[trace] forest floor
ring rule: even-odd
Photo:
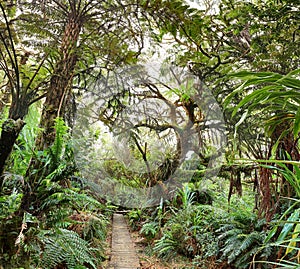
[[[194,268],[191,265],[179,260],[180,261],[163,262],[150,254],[146,254],[151,251],[151,247],[147,246],[144,238],[140,236],[138,232],[132,232],[129,228],[123,215],[121,214],[114,214],[113,216],[111,228],[108,237],[108,243],[109,247],[107,251],[107,255],[110,259],[103,266],[103,268],[108,269],[169,269]]]

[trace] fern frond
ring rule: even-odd
[[[238,229],[234,227],[231,227],[233,228],[229,230],[225,230],[225,232],[218,236],[220,237],[217,237],[221,240],[226,238],[229,237],[233,237],[237,236],[242,233],[242,230]]]
[[[242,252],[246,250],[252,245],[257,242],[258,242],[258,241],[260,237],[259,233],[254,231],[254,232],[251,233],[247,235],[245,235],[245,239],[242,242],[242,243],[239,248],[239,251]]]
[[[55,140],[53,144],[49,149],[49,153],[51,157],[51,162],[52,162],[54,166],[58,166],[60,162],[62,156],[65,143],[65,139],[68,133],[68,128],[65,124],[63,120],[63,119],[58,117],[55,121],[55,127],[56,133]]]
[[[149,223],[145,223],[142,227],[140,231],[141,234],[145,235],[148,239],[153,238],[154,238],[159,228],[158,225],[158,223],[154,222],[147,222]]]
[[[176,250],[178,245],[178,242],[167,235],[164,235],[161,239],[157,240],[153,249],[158,255],[158,257],[168,260],[175,256],[176,256],[177,252]]]
[[[216,230],[217,233],[221,233],[235,228],[235,225],[231,223],[230,224],[226,224],[221,226],[220,228]]]
[[[77,265],[89,264],[92,268],[97,269],[94,259],[93,255],[89,248],[88,242],[80,238],[78,234],[72,231],[64,229],[56,229],[58,230],[43,231],[39,236],[40,240],[43,245],[43,251],[42,256],[41,263],[45,269],[49,269],[53,268],[58,265],[64,263],[71,269],[75,269]]]

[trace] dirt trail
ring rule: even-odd
[[[111,258],[108,269],[135,269],[140,268],[139,260],[131,237],[126,223],[123,214],[113,214],[112,237]]]

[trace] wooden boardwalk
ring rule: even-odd
[[[140,268],[140,265],[138,257],[126,223],[123,214],[114,214],[113,217],[112,235],[111,258],[108,269],[136,269]]]

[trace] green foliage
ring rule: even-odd
[[[178,191],[178,196],[181,197],[182,202],[181,207],[175,208],[170,204],[167,211],[164,213],[164,217],[160,222],[161,227],[160,229],[161,237],[154,242],[155,244],[153,249],[158,256],[164,259],[169,260],[177,255],[181,255],[195,259],[207,259],[211,257],[217,257],[219,250],[217,235],[216,231],[220,226],[221,221],[227,216],[227,212],[210,205],[195,204],[194,197],[194,193],[187,185]],[[174,202],[179,199],[177,197]]]
[[[160,228],[158,223],[156,222],[148,222],[144,224],[143,223],[142,229],[141,227],[140,234],[141,234],[145,237],[147,238],[145,239],[151,240],[156,237],[157,233],[158,233],[159,229]]]
[[[141,223],[143,219],[143,213],[141,209],[132,209],[127,215],[129,222],[129,224],[133,230],[136,230],[140,228]]]
[[[168,218],[169,213],[168,211],[164,211],[164,202],[162,198],[160,204],[153,212],[150,220],[148,219],[144,221],[140,231],[140,235],[141,234],[146,237],[149,241],[151,241],[161,234],[161,227],[163,226],[163,222],[166,222]]]
[[[45,185],[41,185],[42,190],[39,189],[40,213],[37,223],[39,228],[36,228],[37,225],[32,226],[28,220],[24,222],[32,227],[25,234],[26,241],[20,245],[27,255],[32,256],[32,262],[37,266],[44,264],[49,268],[53,268],[57,264],[65,264],[72,268],[76,268],[77,265],[87,266],[87,268],[93,268],[105,258],[105,245],[106,231],[108,220],[106,216],[99,213],[88,213],[91,212],[98,212],[102,207],[99,202],[78,189],[71,189],[62,187],[56,182],[46,181]],[[87,212],[82,212],[83,208]]]
[[[288,162],[290,161],[284,162],[283,162],[279,160],[274,164],[276,165],[262,165],[262,166],[273,170],[278,172],[283,175],[284,179],[289,183],[292,188],[292,190],[294,193],[295,197],[300,198],[300,163],[298,162]],[[290,167],[286,166],[289,165]]]
[[[66,151],[64,151],[64,146],[67,140],[68,133],[69,129],[62,118],[59,117],[55,119],[55,125],[54,127],[56,131],[55,140],[53,144],[50,148],[49,150],[49,154],[51,158],[51,164],[55,167],[57,167],[63,155],[70,156],[66,155],[70,153]]]
[[[38,263],[38,266],[42,266],[46,269],[50,269],[60,264],[64,264],[71,268],[75,269],[79,265],[85,265],[84,269],[85,268],[92,268],[96,269],[95,260],[93,256],[93,250],[90,249],[88,242],[80,238],[78,234],[72,231],[64,229],[58,229],[54,230],[49,230],[41,231],[38,235],[38,240],[41,245],[42,253],[41,258]]]
[[[164,231],[163,235],[160,239],[155,242],[155,245],[153,250],[158,254],[158,257],[168,260],[169,260],[177,256],[180,251],[182,246],[181,244],[183,237],[182,238],[183,233],[182,229],[179,224],[177,225],[172,225],[169,230],[165,231]]]
[[[10,218],[19,208],[22,197],[22,196],[23,195],[16,190],[11,193],[7,195],[1,195],[0,198],[0,222],[4,222]]]
[[[79,92],[86,89],[88,84],[99,78],[99,70],[111,70],[122,63],[134,63],[144,46],[143,36],[147,36],[145,25],[152,27],[149,34],[161,41],[165,34],[171,33],[176,43],[168,57],[180,65],[189,67],[200,79],[214,86],[213,92],[219,92],[221,97],[232,88],[231,74],[223,80],[222,75],[245,66],[251,70],[268,71],[255,73],[244,71],[234,74],[243,84],[229,95],[225,102],[234,123],[234,138],[246,141],[248,147],[240,147],[240,154],[248,153],[249,149],[255,154],[248,135],[250,128],[255,137],[266,127],[265,137],[273,139],[272,159],[278,158],[278,148],[291,140],[295,147],[293,152],[280,152],[288,159],[295,160],[299,140],[300,122],[299,70],[289,72],[299,66],[299,36],[298,32],[299,8],[296,1],[239,1],[223,0],[215,13],[210,10],[195,10],[181,0],[171,1],[140,1],[140,3],[104,1],[38,1],[16,2],[11,9],[3,2],[1,19],[8,15],[7,28],[1,32],[1,65],[7,76],[12,86],[12,107],[19,107],[14,111],[25,113],[28,107],[21,111],[19,104],[28,106],[42,96],[49,83],[48,76],[63,55],[58,44],[64,49],[64,28],[69,19],[75,17],[82,22],[74,51],[79,58],[74,70],[74,81],[67,81],[71,88],[76,82]],[[0,204],[1,238],[4,227],[19,210],[24,189],[31,195],[28,208],[32,215],[25,211],[23,223],[30,228],[24,233],[26,239],[18,245],[35,258],[35,267],[52,268],[58,265],[65,265],[71,268],[96,268],[95,253],[89,246],[102,249],[107,221],[106,217],[100,214],[91,214],[102,210],[103,206],[71,180],[76,170],[71,143],[71,132],[59,117],[55,123],[56,137],[52,146],[43,152],[35,152],[33,148],[37,125],[25,127],[11,156],[1,189]],[[291,258],[299,253],[299,208],[293,205],[280,218],[266,238],[266,224],[244,208],[228,213],[224,204],[202,205],[198,203],[195,191],[186,186],[177,195],[180,202],[172,204],[162,203],[154,211],[136,209],[129,212],[128,216],[131,226],[136,229],[141,228],[140,233],[153,243],[155,252],[161,257],[169,259],[180,254],[199,261],[218,257],[239,268],[248,268],[253,258],[265,260],[273,258],[270,253],[273,248],[285,248],[285,256],[277,263],[287,267],[295,263]],[[299,185],[300,170],[298,165],[288,162],[266,167],[280,173],[289,182],[299,199],[300,194]],[[120,178],[120,182],[135,187],[143,186],[145,178],[128,173],[121,163],[106,162],[106,166],[111,169],[113,177]],[[20,40],[20,49],[24,45],[35,48],[39,57],[46,52],[46,60],[37,68],[35,56],[30,54],[27,65],[17,66],[21,55],[15,55],[14,43],[25,36],[26,40]],[[189,86],[169,90],[178,100],[177,104],[192,101]],[[33,171],[37,176],[36,180],[23,177],[32,157],[37,157],[43,171]],[[6,39],[8,25],[11,25],[10,41]],[[155,153],[148,157],[156,159],[160,156]],[[110,105],[115,106],[119,102],[116,98]],[[116,109],[112,117],[119,117]],[[240,137],[242,129],[246,135]],[[126,103],[130,97],[126,94]],[[262,144],[263,152],[267,148]]]
[[[101,208],[101,206],[99,202],[79,189],[73,188],[66,188],[62,186],[56,182],[52,182],[49,180],[43,180],[38,190],[39,193],[38,196],[40,200],[40,208],[44,213],[51,209],[60,206],[66,206],[72,210],[74,209],[79,210],[93,210],[98,207]]]
[[[84,239],[90,242],[98,240],[100,241],[102,245],[106,238],[106,229],[108,222],[108,220],[103,216],[95,217],[97,216],[91,216],[85,225],[84,225],[82,234]],[[100,245],[97,246],[101,247]]]
[[[296,161],[299,160],[299,122],[300,90],[299,69],[291,71],[286,75],[273,72],[257,72],[243,71],[229,75],[229,77],[234,77],[242,82],[240,86],[233,91],[224,101],[225,106],[231,113],[232,117],[238,118],[234,130],[233,148],[235,153],[239,147],[240,152],[247,152],[239,144],[246,144],[246,149],[250,149],[252,155],[260,162],[264,159],[276,162],[276,167],[269,165],[265,165],[261,170],[262,172],[258,179],[259,183],[264,180],[269,182],[260,192],[260,210],[266,213],[268,221],[276,210],[267,204],[271,201],[269,195],[273,195],[278,198],[278,194],[285,196],[294,197],[295,195],[299,196],[299,186],[298,179],[299,165]],[[278,179],[282,183],[277,192],[271,177]],[[280,163],[280,160],[289,161],[294,161],[293,163]],[[234,99],[238,96],[238,102],[236,105]],[[259,146],[253,146],[256,142]],[[281,178],[277,172],[283,175]],[[264,133],[261,135],[256,135],[259,133]],[[232,156],[234,160],[237,156]],[[248,139],[252,136],[252,140]]]
[[[226,268],[226,266],[231,266],[235,268],[253,268],[253,261],[264,261],[275,260],[274,251],[276,248],[272,243],[265,243],[268,233],[265,219],[259,219],[256,212],[252,212],[253,207],[252,203],[248,197],[245,201],[241,198],[233,199],[232,204],[229,208],[225,201],[226,197],[221,195],[214,201],[212,205],[205,205],[197,203],[193,199],[194,190],[187,185],[178,191],[178,196],[181,197],[182,202],[180,206],[178,204],[178,197],[174,198],[173,202],[166,203],[162,206],[157,207],[151,214],[143,223],[140,233],[146,237],[154,252],[158,257],[168,261],[176,257],[180,256],[189,258],[197,268]],[[267,264],[260,268],[269,268]],[[251,202],[251,204],[246,204],[247,199]]]
[[[26,124],[23,128],[14,146],[14,149],[10,157],[7,167],[7,171],[15,174],[24,176],[28,167],[30,161],[33,155],[36,154],[34,150],[35,139],[38,131],[38,122],[40,117],[39,112],[39,106],[40,105],[36,104],[31,106],[25,119]]]
[[[249,57],[246,61],[251,62],[252,67],[261,71],[278,71],[282,73],[286,73],[299,66],[299,57],[294,57],[294,53],[299,50],[299,34],[296,29],[296,25],[289,27],[289,22],[299,20],[299,8],[295,1],[284,0],[280,1],[228,1],[226,0],[221,2],[220,9],[220,18],[226,26],[225,31],[230,40],[230,44],[237,50],[244,48],[243,50],[250,49],[244,53]]]
[[[299,126],[300,116],[299,112],[300,100],[300,80],[296,77],[300,70],[295,70],[286,75],[270,72],[257,72],[259,73],[243,71],[233,74],[229,76],[244,80],[243,84],[231,93],[224,102],[225,107],[229,107],[232,106],[232,100],[239,92],[245,95],[243,99],[233,108],[232,116],[235,116],[239,109],[243,108],[243,111],[247,112],[246,116],[251,116],[255,111],[259,111],[265,115],[265,120],[264,124],[270,136],[276,130],[276,126],[278,126],[284,122],[289,121],[293,121],[293,128],[290,130],[296,139],[300,131]],[[252,87],[260,87],[257,89]],[[248,94],[245,94],[248,90]]]
[[[232,264],[238,268],[251,268],[250,266],[254,258],[257,259],[268,260],[272,254],[273,249],[269,246],[267,246],[261,250],[261,248],[266,237],[266,231],[264,230],[265,222],[266,221],[258,219],[256,214],[246,210],[244,211],[240,210],[230,214],[226,224],[224,224],[216,231],[220,234],[218,238],[220,242],[221,246],[220,252],[222,252],[221,259],[225,260],[230,264]]]
[[[194,258],[201,255],[203,259],[209,257],[218,255],[218,247],[217,236],[214,231],[219,225],[220,220],[218,217],[222,215],[222,213],[217,211],[217,209],[207,205],[192,205],[181,209],[171,215],[164,225],[161,230],[162,235],[161,238],[155,241],[154,251],[156,252],[158,256],[168,260],[177,255],[182,255],[187,257]]]
[[[86,191],[81,189],[85,186],[75,181],[71,181],[74,174],[73,152],[70,146],[68,129],[60,118],[56,125],[56,138],[53,146],[43,152],[35,153],[31,147],[34,142],[33,133],[25,129],[20,139],[24,145],[23,152],[19,152],[20,148],[16,147],[13,157],[17,160],[21,156],[29,156],[33,154],[40,156],[40,160],[43,164],[44,175],[33,187],[35,198],[30,207],[31,213],[25,212],[23,216],[30,216],[23,219],[21,231],[15,244],[16,231],[12,239],[19,251],[20,256],[16,256],[15,264],[21,264],[23,254],[28,257],[27,261],[35,267],[52,268],[58,265],[66,265],[70,268],[95,268],[105,257],[104,251],[106,232],[107,218],[99,212],[106,209]],[[12,225],[19,225],[12,222],[16,213],[19,209],[22,201],[24,184],[28,184],[23,177],[12,173],[6,173],[2,191],[7,194],[1,196],[0,210],[1,228],[7,229]],[[94,212],[79,214],[84,218],[78,218],[74,212],[83,212]],[[13,236],[10,230],[5,236]]]
[[[271,224],[273,227],[269,232],[267,236],[264,241],[264,246],[271,245],[275,247],[279,250],[278,255],[276,262],[271,263],[277,266],[276,268],[287,268],[285,269],[297,268],[299,267],[300,259],[299,255],[300,251],[299,243],[300,241],[299,237],[300,231],[300,207],[299,209],[300,200],[296,199],[288,199],[291,204],[285,212],[278,219],[274,219]]]
[[[65,124],[62,118],[57,118],[55,121],[55,128],[56,132],[55,139],[53,145],[46,150],[43,154],[44,155],[42,161],[44,162],[46,177],[47,179],[51,179],[53,181],[58,181],[63,179],[67,179],[71,175],[73,175],[76,170],[76,166],[73,154],[73,149],[70,142],[69,129]]]
[[[178,194],[182,201],[182,207],[185,208],[189,207],[190,206],[194,203],[194,199],[195,193],[191,191],[187,184],[181,189],[179,190]]]
[[[68,226],[68,229],[73,231],[77,233],[84,240],[89,243],[90,248],[93,248],[93,254],[99,262],[105,260],[105,248],[107,247],[105,241],[107,233],[108,218],[100,213],[96,214],[89,211],[76,213],[69,217],[71,221],[71,225]]]

